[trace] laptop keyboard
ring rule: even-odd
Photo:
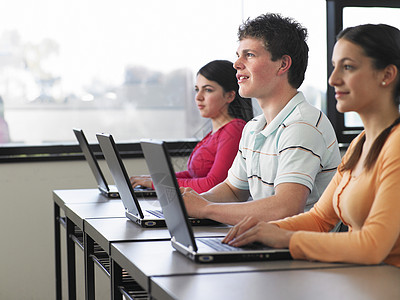
[[[164,216],[161,210],[145,210],[149,213],[157,217],[158,218],[164,219]]]
[[[197,238],[196,241],[199,241],[214,249],[214,250],[221,251],[238,251],[243,250],[243,249],[231,246],[227,244],[222,243],[222,238]]]

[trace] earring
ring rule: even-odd
[[[385,80],[384,82],[383,80],[382,85],[385,86],[386,84]]]

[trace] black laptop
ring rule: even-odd
[[[99,189],[101,193],[110,198],[119,198],[120,196],[117,187],[114,185],[109,185],[107,182],[103,173],[93,152],[90,147],[86,137],[82,129],[78,129],[74,128],[73,131],[78,141],[80,147],[84,156],[90,167],[97,183]],[[156,197],[156,193],[155,190],[146,188],[137,187],[133,190],[140,196],[147,197]]]
[[[151,140],[142,140],[141,144],[148,166],[166,221],[167,226],[171,236],[171,241],[172,245],[176,250],[195,262],[207,263],[218,262],[261,261],[292,259],[288,249],[277,249],[268,247],[258,243],[243,247],[234,247],[221,243],[222,238],[208,237],[210,238],[194,238],[192,227],[188,221],[188,217],[167,149],[163,141]]]

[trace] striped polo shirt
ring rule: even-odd
[[[309,188],[311,192],[307,200],[305,211],[309,210],[319,198],[332,178],[341,160],[338,144],[334,130],[326,115],[306,101],[302,93],[298,92],[269,124],[266,124],[266,120],[263,114],[248,122],[243,131],[238,153],[228,173],[228,181],[238,189],[249,190],[252,198],[257,199],[265,198],[275,194],[275,187],[281,183],[296,183],[301,184]]]

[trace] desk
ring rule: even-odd
[[[126,218],[105,218],[101,219],[84,219],[84,225],[85,257],[86,283],[87,299],[94,299],[94,262],[97,262],[100,267],[111,277],[112,298],[121,298],[120,292],[113,288],[122,282],[122,267],[117,273],[112,271],[116,269],[103,268],[105,267],[97,258],[93,246],[98,245],[104,251],[102,258],[109,259],[112,244],[118,242],[135,242],[158,241],[167,241],[170,245],[170,235],[167,228],[142,228]],[[225,236],[229,229],[228,226],[222,225],[220,226],[197,226],[193,227],[193,232],[196,237],[214,236]]]
[[[316,297],[326,299],[342,299],[347,296],[351,299],[400,299],[400,269],[389,266],[361,266],[352,264],[322,263],[295,260],[212,264],[196,264],[174,250],[171,245],[169,233],[166,228],[143,229],[125,218],[123,205],[119,199],[110,201],[99,194],[97,190],[75,190],[71,191],[54,192],[55,217],[59,219],[56,223],[59,235],[60,207],[64,209],[67,231],[67,254],[69,299],[76,299],[75,256],[74,247],[75,229],[82,231],[84,239],[82,247],[85,253],[85,297],[91,300],[94,296],[94,278],[91,274],[96,256],[95,245],[104,253],[109,265],[107,271],[111,279],[111,299],[123,299],[119,288],[124,292],[123,270],[133,280],[136,288],[144,292],[145,296],[157,299],[185,299],[189,296],[195,299],[211,299],[216,298],[245,299],[258,298],[262,295],[270,295],[273,299],[278,298],[311,299]],[[195,236],[224,236],[229,228],[222,226],[220,227],[193,227]],[[210,291],[214,291],[214,295],[210,295]],[[247,291],[245,287],[252,287]]]
[[[85,272],[85,295],[86,299],[94,299],[95,288],[94,287],[94,261],[107,273],[105,274],[110,275],[110,268],[104,262],[109,259],[110,249],[111,242],[132,241],[165,240],[171,239],[167,228],[142,228],[130,221],[125,216],[125,210],[121,200],[109,200],[103,196],[96,190],[73,190],[69,191],[54,191],[54,202],[58,209],[54,219],[60,220],[60,207],[64,209],[67,240],[67,257],[68,293],[69,299],[76,299],[75,244],[79,245],[84,252]],[[216,226],[215,228],[207,227],[196,227],[193,233],[197,236],[224,236],[227,232],[229,228],[226,226]],[[141,199],[142,208],[149,208],[154,209],[156,205],[154,199]],[[55,230],[58,232],[58,242],[56,242],[56,254],[60,249],[60,233],[59,222],[57,222]],[[56,270],[58,265],[59,275],[59,281],[61,284],[61,258],[56,259]],[[61,286],[57,285],[57,294],[60,293],[60,298],[56,298],[61,300]],[[83,240],[77,235],[81,233]]]
[[[87,285],[93,280],[94,268],[92,273],[86,274],[88,270],[87,265],[89,256],[93,254],[93,243],[86,241],[87,236],[83,233],[85,232],[84,223],[85,219],[98,218],[117,218],[126,219],[125,214],[125,210],[122,201],[108,201],[110,202],[96,203],[74,203],[65,205],[66,232],[67,236],[67,253],[68,275],[68,285],[69,299],[76,299],[76,287],[75,254],[75,244],[78,244],[84,252],[85,264],[85,290],[86,294],[91,291]],[[83,241],[79,240],[75,230],[76,226],[83,235]],[[86,295],[87,299],[91,299],[92,295]],[[83,245],[88,244],[89,248]]]
[[[193,275],[224,273],[232,273],[286,270],[303,269],[338,268],[348,267],[352,265],[346,264],[321,263],[290,260],[278,261],[231,263],[205,264],[197,264],[191,261],[173,249],[171,245],[170,241],[150,241],[152,242],[134,243],[111,243],[111,269],[115,268],[115,272],[114,276],[120,276],[121,268],[125,269],[130,275],[142,288],[151,293],[150,284],[150,280],[154,277],[162,276]],[[112,283],[118,285],[118,280]],[[118,289],[116,285],[112,289]]]
[[[84,220],[84,224],[85,274],[85,285],[86,299],[95,299],[95,286],[94,265],[95,263],[105,272],[107,276],[111,278],[110,262],[109,260],[111,243],[125,241],[137,241],[137,242],[155,239],[156,240],[166,240],[170,239],[169,231],[165,228],[143,228],[134,223],[126,218],[107,218],[103,219],[88,219]],[[112,289],[112,294],[114,293]]]
[[[64,219],[61,216],[61,210],[65,211],[65,205],[69,203],[105,203],[111,201],[122,201],[119,199],[110,199],[100,194],[99,189],[73,189],[69,190],[57,190],[53,191],[54,211],[54,229],[55,251],[55,262],[56,300],[62,300],[61,259],[61,255],[60,224],[66,226]],[[76,296],[71,295],[73,300]]]
[[[244,273],[196,275],[156,277],[151,277],[151,294],[154,299],[184,299],[199,300],[207,299],[211,300],[230,299],[260,299],[261,295],[266,299],[291,299],[308,300],[313,299],[336,300],[374,300],[378,299],[393,300],[400,299],[400,269],[392,266],[359,266],[355,267],[299,270],[266,272],[256,272]]]

